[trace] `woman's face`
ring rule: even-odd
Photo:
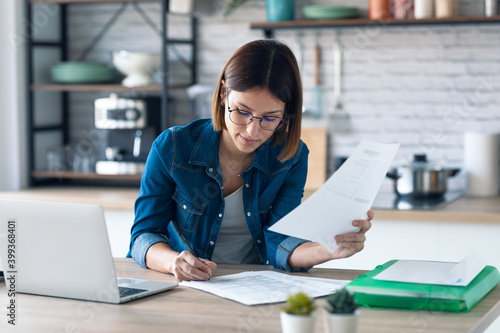
[[[226,145],[230,145],[229,149],[233,150],[235,148],[242,153],[252,153],[272,136],[274,132],[262,128],[260,119],[254,118],[248,125],[239,125],[234,123],[231,119],[235,119],[238,112],[245,115],[248,121],[253,117],[265,118],[264,121],[267,128],[272,127],[274,117],[278,117],[283,118],[284,114],[285,104],[276,98],[266,89],[259,89],[246,92],[239,92],[230,90],[228,95],[223,99],[225,104],[225,122],[227,129],[227,134],[223,141]],[[235,114],[230,116],[229,108]]]

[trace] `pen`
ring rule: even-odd
[[[179,236],[181,240],[184,245],[192,255],[198,258],[194,251],[183,235],[175,221],[172,220],[171,222],[173,227],[175,231]]]

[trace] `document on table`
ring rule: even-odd
[[[443,285],[458,286],[467,286],[486,266],[479,256],[474,251],[458,263],[450,262],[425,261],[411,260],[399,260],[391,266],[373,277],[373,279],[390,281],[414,283]]]
[[[312,297],[319,297],[328,295],[343,288],[350,280],[336,280],[292,275],[271,271],[251,271],[211,278],[209,281],[185,281],[180,283],[180,285],[204,291],[247,305],[253,305],[284,302],[290,294],[301,291]]]
[[[400,144],[382,144],[366,140],[363,140],[357,147],[351,155],[333,175],[329,178],[325,184],[300,205],[272,226],[268,230],[288,235],[318,242],[333,252],[339,247],[334,240],[335,235],[357,232],[359,228],[352,227],[352,221],[358,219],[366,219],[366,213],[371,207],[373,202]]]

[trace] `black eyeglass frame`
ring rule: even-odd
[[[260,126],[263,130],[275,132],[280,130],[285,127],[286,123],[287,123],[286,119],[277,116],[257,117],[252,114],[248,111],[236,109],[231,109],[229,106],[228,93],[226,93],[226,101],[229,114],[229,118],[233,123],[237,125],[244,126],[249,125],[255,119],[261,120],[260,121]],[[236,111],[241,112],[241,111],[246,112],[251,115],[251,117],[248,122],[248,123],[244,124],[236,123],[231,117],[231,113]],[[280,122],[274,130],[267,129],[262,126],[262,120],[267,117],[271,117],[275,118],[280,119]]]

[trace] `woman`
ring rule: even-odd
[[[308,149],[300,139],[302,104],[301,80],[295,57],[287,46],[274,40],[257,40],[244,45],[234,53],[224,66],[213,98],[212,119],[201,119],[181,127],[174,127],[163,132],[153,144],[142,178],[140,193],[135,205],[136,216],[131,235],[130,254],[141,266],[172,274],[179,280],[208,280],[219,263],[269,264],[288,271],[306,270],[314,265],[334,259],[349,257],[364,248],[365,232],[370,229],[373,212],[369,210],[367,220],[353,221],[353,225],[361,227],[361,232],[334,236],[339,248],[334,254],[319,244],[269,231],[269,227],[300,204],[306,179]],[[194,255],[188,251],[176,229],[174,223],[193,249]]]

